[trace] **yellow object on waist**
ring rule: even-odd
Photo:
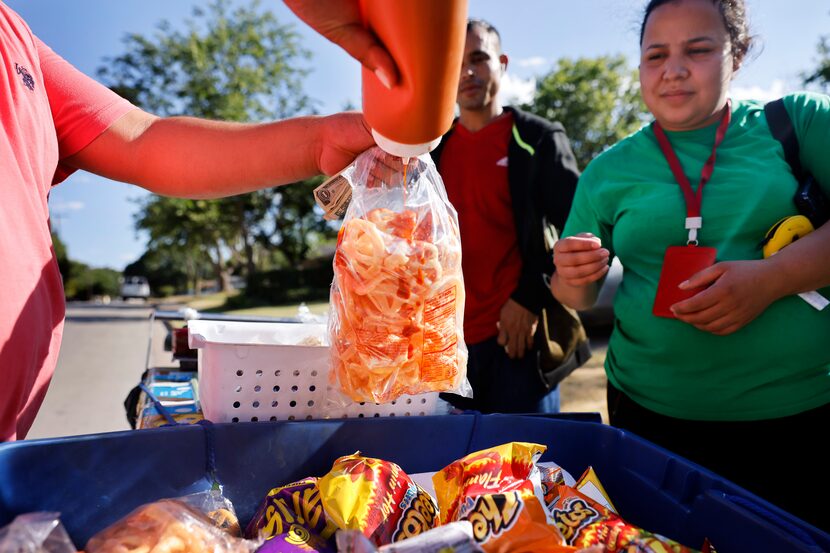
[[[808,218],[802,215],[797,215],[784,218],[780,220],[767,231],[763,243],[763,255],[766,259],[786,246],[812,232],[814,228]]]

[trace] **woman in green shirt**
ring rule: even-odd
[[[615,299],[615,324],[606,358],[609,421],[694,460],[818,526],[829,528],[830,481],[820,451],[830,416],[830,308],[819,311],[795,294],[817,289],[830,299],[830,253],[830,225],[825,225],[765,260],[760,245],[768,229],[782,218],[798,214],[792,199],[797,186],[780,144],[770,133],[761,102],[728,100],[728,86],[750,47],[743,0],[650,0],[641,29],[640,80],[644,100],[656,122],[621,141],[591,162],[581,177],[565,231],[554,249],[556,272],[550,284],[556,299],[579,310],[591,306],[613,255],[621,259],[625,271]],[[801,148],[800,160],[830,194],[830,97],[804,93],[783,98]],[[661,316],[654,315],[654,302],[662,271],[676,274],[692,298],[670,301]],[[693,190],[703,198],[698,212]],[[683,180],[690,181],[688,195],[683,192]],[[676,155],[676,171],[669,160]],[[666,257],[668,247],[678,247]]]

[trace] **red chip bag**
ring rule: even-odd
[[[359,530],[377,545],[384,545],[418,535],[436,526],[438,522],[438,509],[432,497],[420,487],[395,463],[362,456],[358,453],[336,459],[330,472],[318,480],[320,495],[326,514],[339,528]]]
[[[576,551],[566,544],[546,509],[538,470],[534,464],[547,448],[537,444],[514,442],[471,454],[449,465],[433,477],[442,524],[454,521],[467,520],[472,523],[474,538],[486,552],[513,552],[557,553]]]
[[[640,553],[693,553],[693,550],[662,536],[648,532],[626,522],[616,514],[592,499],[573,488],[563,485],[558,487],[558,497],[550,507],[558,528],[568,544],[581,548],[599,545],[605,546],[605,552],[612,553],[627,551],[636,551]]]

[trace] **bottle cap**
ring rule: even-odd
[[[394,141],[385,137],[372,128],[372,134],[378,146],[383,150],[389,154],[403,158],[407,158],[416,157],[429,152],[436,148],[441,140],[440,136],[431,142],[418,144],[405,144]]]

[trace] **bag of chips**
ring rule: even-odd
[[[0,528],[0,552],[17,553],[75,553],[76,549],[69,536],[59,519],[59,514],[51,512],[34,512],[19,515],[8,525]]]
[[[122,519],[94,536],[87,542],[85,552],[91,553],[155,552],[176,553],[252,553],[260,543],[233,537],[225,531],[216,527],[211,519],[205,514],[179,500],[167,499],[141,506]]]
[[[407,474],[395,463],[362,456],[358,453],[336,459],[330,472],[318,480],[321,501],[329,519],[341,529],[359,530],[378,547],[419,535],[438,525],[438,509],[432,497],[411,480]]]
[[[332,350],[332,376],[341,391],[355,402],[388,403],[402,395],[429,392],[450,392],[469,397],[472,391],[466,379],[467,352],[463,337],[464,289],[461,266],[461,245],[456,211],[449,202],[437,169],[428,155],[412,158],[407,165],[376,147],[362,154],[341,175],[352,187],[352,195],[338,239],[330,301],[332,308],[329,324]]]
[[[562,553],[576,551],[567,545],[547,510],[539,471],[535,464],[546,448],[537,444],[514,442],[473,453],[447,466],[433,477],[442,525],[454,521],[467,520],[472,523],[474,538],[486,552]]]
[[[305,551],[315,551],[319,553],[334,553],[336,549],[334,535],[339,527],[327,517],[322,504],[317,478],[312,477],[272,489],[264,499],[245,531],[246,538],[255,539],[266,539],[265,543],[259,551],[271,553],[283,553]]]
[[[559,485],[557,498],[550,507],[557,526],[569,545],[580,547],[603,546],[605,551],[609,553],[635,551],[643,553],[695,553],[693,550],[665,537],[648,532],[626,522],[617,514],[593,499],[573,488]]]

